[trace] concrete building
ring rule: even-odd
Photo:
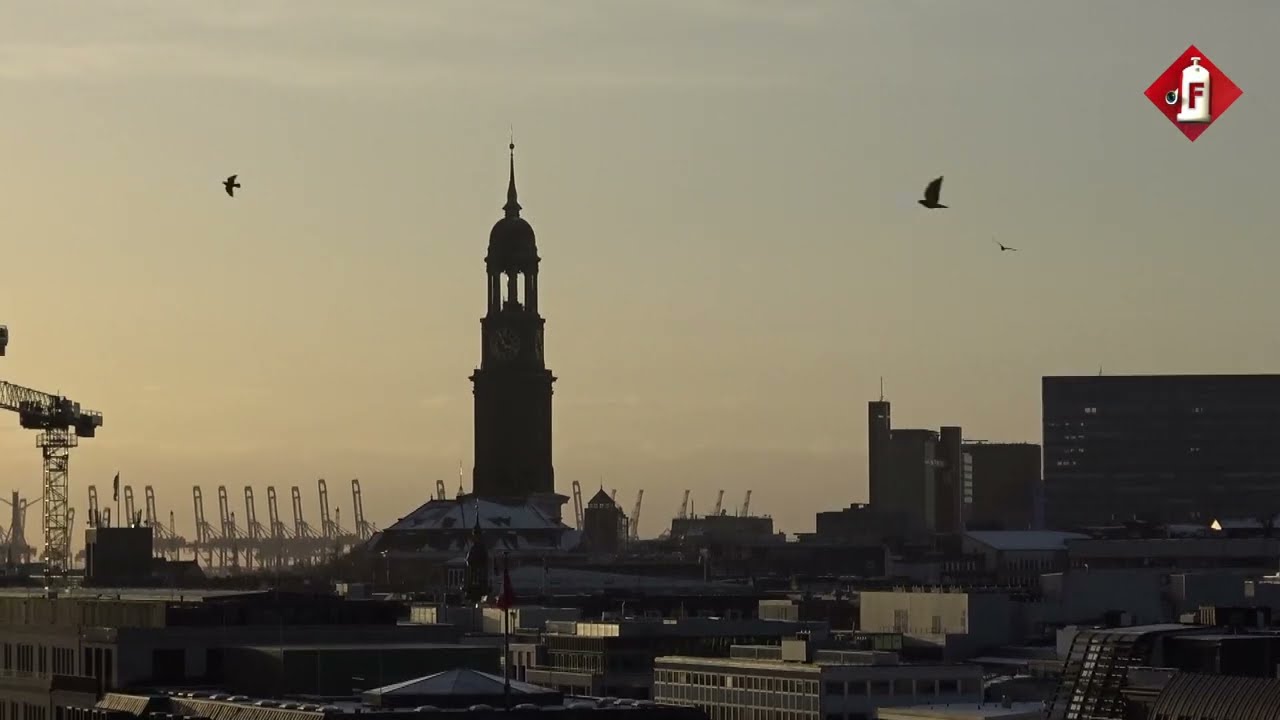
[[[972,479],[966,476],[967,465],[962,447],[961,427],[948,426],[936,431],[928,430],[892,429],[890,417],[890,403],[882,398],[868,404],[868,479],[870,506],[875,513],[904,519],[906,526],[898,529],[908,534],[931,533],[954,533],[962,531],[967,513],[966,486]]]
[[[975,665],[949,664],[902,664],[894,653],[825,651],[813,649],[807,641],[784,640],[781,647],[735,647],[729,658],[708,658],[683,656],[661,657],[655,661],[654,697],[658,702],[694,706],[714,720],[871,720],[878,708],[927,703],[976,703],[982,700],[982,669]],[[772,657],[761,658],[761,650]]]
[[[1217,517],[1274,517],[1280,509],[1280,457],[1271,450],[1280,443],[1280,375],[1201,375],[1101,376],[1045,377],[1042,382],[1045,490],[1049,525],[1057,529],[1108,524],[1137,518],[1161,522],[1206,522]]]
[[[963,536],[962,545],[964,554],[975,554],[983,556],[985,572],[999,584],[1037,586],[1041,574],[1065,571],[1070,565],[1068,549],[1071,542],[1087,540],[1088,536],[1077,533],[1046,531],[969,531]]]
[[[968,442],[963,445],[963,452],[970,458],[972,478],[972,500],[968,507],[967,527],[971,529],[992,530],[1035,530],[1038,511],[1037,505],[1042,495],[1042,462],[1040,445],[1027,443],[1004,443]]]
[[[1026,623],[1026,607],[1019,600],[1020,596],[998,591],[965,591],[949,588],[902,589],[886,591],[861,591],[860,631],[876,633],[902,633],[905,647],[907,643],[918,649],[932,648],[935,655],[947,660],[971,657],[988,648],[1012,644],[1021,640]]]
[[[777,642],[802,631],[821,638],[828,632],[826,623],[700,618],[678,620],[632,619],[610,622],[550,622],[541,642],[543,650],[530,656],[543,658],[541,665],[525,668],[520,672],[527,682],[559,689],[567,694],[621,697],[648,699],[652,698],[654,659],[662,655],[727,656],[733,645]]]
[[[338,697],[259,698],[242,695],[233,695],[210,688],[175,688],[169,692],[111,692],[88,709],[59,705],[59,720],[145,720],[156,717],[179,718],[235,718],[239,720],[355,720],[372,716],[410,720],[496,720],[510,716],[512,711],[551,711],[564,720],[583,720],[615,717],[636,720],[706,720],[704,714],[694,709],[602,699],[564,697],[559,693],[517,682],[511,683],[509,696],[502,677],[493,674],[455,669],[368,691],[354,700],[349,693]],[[33,717],[11,720],[54,720]],[[504,709],[509,699],[511,711]]]
[[[0,594],[0,706],[11,709],[7,720],[54,720],[58,689],[77,688],[91,698],[114,689],[144,684],[236,684],[238,678],[291,677],[305,684],[292,689],[313,694],[324,691],[319,677],[306,675],[326,663],[338,675],[343,692],[350,692],[352,667],[385,668],[384,680],[402,680],[422,671],[421,664],[460,648],[458,630],[448,626],[399,626],[402,605],[378,601],[345,601],[339,598],[276,592],[248,593],[203,593],[187,591],[123,591],[108,595],[92,590],[55,596]],[[468,651],[472,659],[483,656],[495,665],[501,653],[491,647]],[[407,668],[386,653],[396,650],[419,658]],[[282,692],[289,688],[277,685],[271,692]]]

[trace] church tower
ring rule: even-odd
[[[481,363],[471,377],[475,403],[473,493],[484,498],[526,498],[555,491],[552,457],[552,385],[556,379],[545,365],[543,353],[544,320],[538,312],[538,257],[534,232],[528,221],[521,219],[514,174],[514,146],[512,142],[509,184],[504,216],[492,228],[485,260],[487,312],[481,321]]]

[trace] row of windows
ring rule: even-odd
[[[905,696],[927,696],[940,695],[975,694],[981,692],[981,682],[976,678],[957,678],[927,679],[897,678],[891,680],[828,682],[824,684],[826,695],[833,696],[872,697]]]
[[[729,675],[721,673],[657,669],[654,674],[656,682],[703,687],[715,687],[761,691],[765,692],[817,694],[818,684],[817,680],[805,680],[753,675]]]
[[[819,710],[819,699],[816,694],[783,693],[716,687],[655,683],[654,688],[654,697],[657,701],[683,705],[737,706],[788,711],[815,712]]]
[[[655,671],[655,697],[660,687],[663,694],[684,699],[706,699],[721,697],[729,704],[774,705],[769,699],[772,695],[783,694],[817,696],[819,683],[815,681],[745,675],[691,672],[659,669]],[[982,691],[979,678],[897,678],[878,680],[826,681],[821,687],[827,696],[872,697],[978,694]],[[704,690],[746,691],[746,697],[760,696],[761,700],[735,704],[745,693],[702,692]],[[812,709],[801,703],[798,709]]]

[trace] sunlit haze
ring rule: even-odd
[[[383,527],[429,497],[438,478],[454,493],[462,460],[470,490],[473,397],[467,377],[479,362],[486,237],[506,198],[508,129],[514,127],[520,203],[538,235],[547,365],[555,372],[556,487],[615,488],[625,511],[645,488],[640,535],[657,535],[691,487],[696,511],[709,511],[721,487],[731,512],[753,488],[752,507],[789,532],[812,530],[815,512],[866,500],[866,405],[883,384],[898,427],[963,426],[965,438],[1039,442],[1042,374],[1276,372],[1280,338],[1271,326],[1280,256],[1272,220],[1280,98],[1274,50],[1278,3],[965,1],[751,2],[744,0],[492,2],[168,2],[11,4],[0,15],[0,138],[3,253],[0,318],[12,334],[0,379],[69,396],[105,414],[104,428],[71,457],[71,499],[83,517],[87,484],[154,485],[162,514],[175,511],[180,532],[191,525],[191,487],[302,486],[311,516],[320,476],[347,519],[350,478],[361,478],[368,518]],[[1241,87],[1245,95],[1200,139],[1191,144],[1142,97],[1146,86],[1193,42]],[[10,416],[0,421],[0,472],[26,497],[40,496],[40,457],[32,433]],[[927,212],[914,203],[927,180],[945,174],[947,211]],[[231,200],[218,183],[234,172],[244,186]],[[1001,254],[992,238],[1021,249]]]

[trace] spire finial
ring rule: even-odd
[[[509,145],[510,157],[510,167],[509,184],[507,194],[507,202],[503,209],[506,211],[507,217],[518,217],[521,207],[517,200],[517,193],[515,181],[514,166],[514,133],[512,128]]]

